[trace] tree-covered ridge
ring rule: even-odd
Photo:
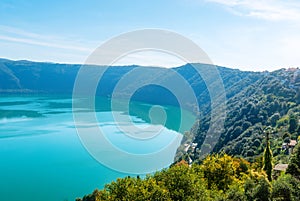
[[[241,158],[232,157],[226,154],[215,154],[206,157],[200,164],[194,164],[190,166],[184,161],[177,163],[169,168],[156,173],[153,175],[149,175],[142,179],[139,177],[129,177],[123,178],[106,185],[103,190],[96,190],[91,194],[77,199],[77,201],[106,201],[110,200],[125,201],[163,200],[169,201],[174,200],[181,201],[188,200],[192,201],[196,200],[201,201],[224,201],[228,200],[243,201],[249,201],[286,200],[295,201],[300,199],[300,181],[292,174],[283,174],[271,182],[268,179],[260,163],[251,163]],[[290,163],[295,163],[299,165],[300,161],[298,157]],[[295,152],[296,157],[300,155],[298,147]]]
[[[270,134],[271,146],[274,156],[280,155],[283,141],[296,140],[299,134],[299,120],[298,118],[300,110],[299,104],[300,82],[300,69],[282,69],[271,73],[265,72],[264,78],[262,78],[255,83],[249,86],[227,101],[227,116],[225,121],[224,130],[221,135],[219,140],[214,148],[214,152],[218,152],[222,150],[231,155],[238,155],[252,160],[254,156],[262,154],[265,141],[263,130],[266,126],[271,126],[272,130]],[[197,158],[201,146],[208,146],[203,144],[206,132],[209,127],[210,116],[206,115],[200,122],[199,126],[194,127],[191,131],[194,138],[193,142],[199,144],[193,153],[189,153],[190,157]]]
[[[0,92],[5,93],[41,93],[72,94],[74,84],[77,74],[82,66],[74,64],[66,64],[39,62],[23,61],[15,61],[4,59],[0,59]],[[151,78],[157,85],[148,85],[139,89],[131,98],[136,101],[157,104],[178,106],[177,100],[170,93],[166,93],[166,89],[158,84],[167,79],[176,72],[185,79],[194,91],[203,113],[209,112],[210,99],[206,84],[202,78],[191,64],[187,64],[183,66],[169,69],[164,69],[167,71],[161,71],[156,68],[147,67],[146,69],[152,69],[155,73]],[[226,68],[217,66],[217,69],[223,82],[227,98],[231,98],[247,86],[252,84],[261,78],[264,74],[256,72],[242,71],[235,69]],[[98,96],[110,97],[114,91],[115,86],[128,73],[142,66],[131,65],[129,66],[115,66],[107,68],[100,81],[96,94]],[[135,83],[142,84],[144,76],[142,71],[138,71],[140,72],[135,78]],[[216,67],[205,64],[193,64],[199,68]],[[90,79],[95,79],[95,83],[98,83],[98,77],[90,76]],[[181,87],[180,83],[174,83],[174,85],[178,84],[179,89]],[[96,66],[99,68],[105,68],[102,66]],[[147,75],[147,71],[143,72]],[[93,69],[90,74],[93,74]]]

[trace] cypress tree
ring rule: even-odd
[[[264,153],[264,162],[263,169],[266,173],[268,177],[268,180],[271,181],[272,179],[272,167],[273,169],[272,160],[272,152],[270,148],[269,135],[269,129],[267,129],[265,133],[266,133],[266,147]]]

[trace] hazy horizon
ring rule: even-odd
[[[120,63],[116,63],[116,64],[111,65],[111,67],[128,66],[136,66],[145,67],[164,68],[176,68],[181,67],[190,63],[184,63],[172,66],[168,66],[152,65],[138,64],[134,63],[130,64],[123,63],[125,64]],[[26,59],[19,59],[1,58],[0,56],[0,59],[14,61],[18,62],[19,61],[24,61],[40,63],[51,63],[58,64],[77,65],[86,65],[83,63],[79,63],[63,62],[59,62],[43,60],[39,61]],[[243,71],[261,72],[266,71],[271,72],[282,69],[287,69],[298,68],[300,67],[289,67],[283,68],[285,67],[279,67],[275,69],[269,70],[251,70],[235,68],[229,66],[225,66],[214,64],[208,64],[211,65],[232,69]],[[93,65],[99,65],[97,64],[90,64]],[[204,64],[206,63],[202,63],[200,64]],[[101,66],[100,64],[99,66]]]

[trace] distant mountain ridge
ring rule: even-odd
[[[0,93],[40,93],[71,94],[73,89],[74,82],[81,65],[77,64],[64,64],[26,61],[15,61],[4,59],[0,59]],[[263,73],[243,71],[221,67],[217,67],[226,91],[227,98],[231,98],[245,87],[255,82],[263,76]],[[202,78],[193,67],[190,63],[186,65],[171,69],[169,71],[176,71],[187,81],[194,91],[201,106],[209,108],[210,99],[206,84]],[[102,86],[97,91],[97,95],[101,96],[110,97],[116,85],[126,73],[128,73],[139,66],[133,65],[131,66],[116,66],[108,68],[100,81],[99,85]],[[175,105],[177,104],[176,100],[171,99],[172,96],[161,87],[152,85],[144,88],[137,91],[133,99],[150,103],[159,104],[166,104]],[[153,78],[162,80],[166,79],[168,72],[164,75],[159,75],[159,78]],[[136,82],[138,82],[139,77],[138,76]]]

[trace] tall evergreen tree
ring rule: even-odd
[[[270,148],[269,136],[271,128],[269,127],[265,130],[266,138],[266,147],[264,153],[264,158],[263,169],[266,173],[268,177],[268,180],[271,181],[272,179],[272,167],[273,169],[272,161],[273,155],[272,157],[272,152]]]

